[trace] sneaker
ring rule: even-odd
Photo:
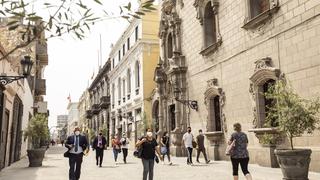
[[[102,165],[99,165],[99,167],[102,167]]]
[[[210,162],[210,160],[206,161],[206,164],[209,164]]]
[[[195,164],[191,163],[189,164],[192,166]]]
[[[169,165],[172,165],[172,162],[169,162]]]
[[[196,160],[197,163],[200,163],[199,160]]]

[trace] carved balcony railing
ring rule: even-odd
[[[100,99],[100,108],[103,109],[107,109],[110,105],[110,96],[102,96]]]

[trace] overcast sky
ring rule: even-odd
[[[128,25],[128,22],[120,18],[106,21],[95,25],[92,29],[90,34],[88,34],[86,39],[82,40],[78,40],[68,36],[64,36],[61,38],[49,39],[48,44],[49,64],[45,70],[45,78],[47,81],[47,94],[45,98],[48,103],[48,108],[50,112],[49,123],[49,127],[56,125],[56,121],[57,115],[63,114],[67,114],[68,97],[70,92],[72,102],[77,102],[84,91],[88,86],[88,83],[94,71],[96,76],[98,69],[98,52],[100,45],[100,33],[102,38],[102,65],[106,62],[109,52],[111,43],[115,43],[116,41]],[[122,4],[130,0],[104,0],[105,5],[109,10],[108,12],[112,11],[116,13],[119,11],[119,5]],[[131,0],[132,2],[136,2],[136,0]]]

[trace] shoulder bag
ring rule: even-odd
[[[230,156],[233,152],[235,145],[236,140],[234,139],[231,144],[227,146],[225,153],[227,156]]]

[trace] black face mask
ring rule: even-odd
[[[192,130],[188,130],[189,134],[191,131]]]
[[[101,132],[99,135],[102,136]]]

